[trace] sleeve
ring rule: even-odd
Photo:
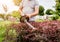
[[[35,1],[35,7],[39,7],[39,2],[36,0]]]

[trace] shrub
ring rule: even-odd
[[[14,4],[18,6],[19,6],[19,5],[22,0],[13,0]]]
[[[46,12],[47,15],[52,15],[53,14],[53,10],[51,9],[47,9]]]
[[[55,8],[58,15],[60,16],[60,0],[56,0],[56,3]]]
[[[39,6],[39,15],[44,15],[44,10],[45,10],[43,6]]]
[[[20,18],[21,17],[19,11],[13,11],[11,14],[12,16],[16,18]]]
[[[0,14],[0,18],[4,19],[4,14]]]
[[[56,20],[60,17],[58,15],[54,15],[50,18],[53,20]]]
[[[51,21],[39,22],[29,22],[37,29],[31,29],[28,25],[27,27],[25,23],[21,23],[15,26],[14,24],[13,27],[20,28],[16,30],[19,30],[19,36],[18,34],[16,42],[60,42],[60,21],[54,20],[56,21]]]

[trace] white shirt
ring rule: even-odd
[[[23,7],[22,12],[25,14],[30,14],[34,12],[35,11],[35,7],[39,7],[39,4],[37,0],[29,0],[31,1],[27,0],[22,0],[21,4],[20,2],[20,7],[22,4]],[[32,18],[31,17],[31,19],[32,19]]]

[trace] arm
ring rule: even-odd
[[[35,7],[35,11],[34,12],[30,14],[30,18],[31,17],[38,15],[39,11],[39,7]]]
[[[20,6],[19,8],[19,12],[22,13],[22,8],[24,7]]]
[[[35,7],[35,11],[34,12],[30,14],[26,14],[26,16],[30,18],[35,16],[38,15],[39,11],[39,7]]]
[[[22,16],[22,13],[23,5],[21,1],[19,8],[19,11]]]

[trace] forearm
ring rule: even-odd
[[[29,15],[32,17],[38,15],[39,11],[39,7],[35,7],[35,11]]]
[[[35,13],[31,13],[30,16],[33,17],[39,14],[37,13],[39,12],[33,12]]]
[[[20,14],[22,14],[22,9],[20,7],[19,10]]]

